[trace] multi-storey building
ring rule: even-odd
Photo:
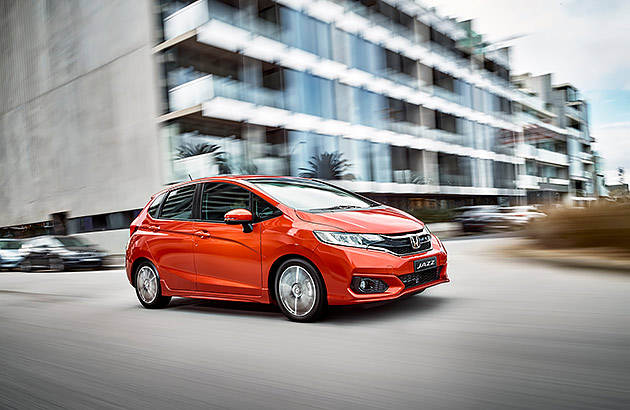
[[[548,203],[582,204],[595,200],[598,195],[604,195],[601,187],[601,181],[595,169],[595,157],[591,148],[594,138],[590,136],[588,120],[588,105],[580,96],[579,91],[570,84],[552,85],[552,74],[536,76],[525,74],[511,77],[513,84],[518,90],[518,96],[516,100],[516,117],[523,128],[524,142],[518,149],[518,154],[526,159],[525,166],[520,170],[519,187],[527,190],[528,203]]]
[[[75,8],[63,3],[44,9],[28,2],[3,3],[0,37],[8,47],[7,63],[0,68],[3,95],[1,141],[7,149],[0,152],[5,187],[0,195],[5,212],[0,214],[0,227],[24,226],[53,219],[70,232],[89,233],[97,242],[107,241],[101,231],[123,228],[158,187],[192,177],[231,173],[246,173],[308,176],[331,180],[350,189],[404,206],[425,206],[507,202],[524,203],[526,190],[556,186],[578,195],[588,191],[588,158],[566,140],[551,148],[549,141],[525,150],[522,145],[525,114],[514,115],[515,100],[527,107],[524,96],[511,88],[508,50],[488,47],[469,25],[439,16],[416,1],[370,0],[355,1],[305,0],[145,0],[126,7],[114,2],[85,2]],[[551,133],[569,127],[575,141],[588,132],[586,117],[576,116],[577,106],[563,87],[551,91],[545,102],[561,106],[562,112],[531,103],[530,108]],[[128,232],[122,229],[109,249],[115,249]],[[581,159],[582,168],[572,167],[573,159]],[[538,179],[524,178],[527,168]],[[565,92],[566,102],[555,101]]]
[[[513,94],[509,86],[509,64],[504,55],[476,53],[456,42],[466,38],[466,31],[453,20],[442,18],[413,1],[284,1],[200,0],[193,2],[163,2],[163,40],[154,49],[164,68],[165,102],[159,122],[170,147],[170,181],[219,173],[252,173],[313,176],[334,181],[356,191],[383,197],[451,199],[496,202],[498,197],[517,199],[522,193],[515,185],[516,167],[522,162],[511,145],[521,130],[512,117]]]

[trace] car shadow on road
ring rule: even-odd
[[[185,298],[173,298],[166,310],[172,310],[187,311],[199,313],[212,313],[236,315],[250,316],[265,316],[282,318],[283,316],[279,309],[275,305],[256,303],[212,300]]]
[[[415,295],[403,299],[377,304],[338,307],[333,305],[325,319],[326,323],[345,324],[367,322],[388,321],[394,319],[408,317],[413,314],[416,319],[418,314],[427,313],[438,308],[448,302],[450,298],[424,295]]]
[[[438,308],[447,302],[449,298],[424,295],[417,295],[390,302],[352,306],[329,306],[327,314],[321,322],[335,324],[345,324],[375,321],[384,321],[430,311]],[[276,319],[284,318],[277,305],[242,302],[237,302],[180,298],[174,298],[166,310],[175,311],[185,311],[198,313],[264,317]]]

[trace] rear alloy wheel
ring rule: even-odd
[[[65,270],[65,267],[62,260],[58,258],[52,258],[50,259],[49,260],[49,269],[53,271],[59,272]]]
[[[314,321],[320,318],[325,311],[326,305],[326,296],[323,281],[316,270],[308,263],[299,259],[292,259],[285,262],[280,266],[276,277],[275,288],[278,304],[281,311],[288,319],[298,322],[307,322]]]
[[[167,306],[171,299],[171,296],[162,296],[159,277],[156,269],[150,262],[144,262],[139,265],[136,271],[135,287],[137,296],[140,302],[145,308],[152,309],[161,308]]]

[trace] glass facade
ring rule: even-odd
[[[517,133],[499,125],[512,117],[512,101],[487,89],[447,73],[345,28],[343,24],[319,20],[304,10],[297,10],[271,1],[259,2],[199,0],[208,4],[208,21],[215,19],[250,33],[252,40],[258,36],[280,43],[286,52],[294,49],[315,59],[322,69],[303,68],[282,58],[268,59],[254,56],[230,46],[211,45],[194,38],[179,42],[163,51],[169,114],[219,98],[249,103],[252,111],[267,107],[282,110],[281,116],[306,114],[303,124],[251,120],[252,115],[211,114],[205,108],[199,114],[173,119],[164,125],[171,152],[173,179],[230,173],[257,173],[315,177],[334,180],[461,187],[514,188],[514,163],[490,159],[497,155],[513,156]],[[355,2],[343,2],[343,8],[369,18],[375,25],[429,47],[459,64],[464,58],[473,67],[470,55],[458,49],[448,36],[410,16],[381,7],[377,10]],[[444,111],[441,103],[419,104],[386,89],[381,92],[341,74],[327,75],[325,67],[384,79],[458,108]],[[326,121],[336,125],[323,131]],[[387,136],[381,143],[376,134]],[[415,140],[435,142],[415,144]]]

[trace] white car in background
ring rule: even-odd
[[[6,239],[2,238],[0,241],[0,269],[13,269],[17,268],[23,259],[22,255],[18,252],[22,244],[22,241],[14,239]]]
[[[532,222],[548,216],[533,206],[515,206],[513,207],[509,207],[501,208],[501,212],[506,223],[514,227],[523,227]]]

